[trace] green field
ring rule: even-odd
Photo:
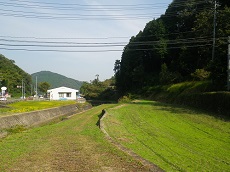
[[[72,104],[76,104],[76,101],[19,101],[21,102],[16,102],[8,105],[7,104],[8,108],[0,108],[0,117],[2,116],[9,115],[15,113],[20,113],[32,111],[45,109],[50,108],[61,106],[69,105]]]
[[[98,126],[98,121],[103,109],[112,107],[116,105],[103,105],[92,108],[91,110],[73,116],[69,119],[58,123],[53,123],[45,126],[34,128],[18,133],[9,135],[5,138],[0,139],[0,172],[15,171],[19,172],[32,171],[56,172],[61,171],[79,171],[83,172],[96,171],[94,172],[106,171],[110,172],[114,171],[119,172],[128,171],[133,172],[138,171],[148,171],[148,169],[144,168],[141,164],[135,161],[124,153],[112,145],[106,140],[104,135],[100,130]]]
[[[167,171],[230,171],[230,123],[199,112],[156,102],[148,101],[140,101],[135,103],[123,105],[118,108],[108,109],[107,117],[103,119],[106,129],[110,136],[122,145],[132,150],[137,154],[150,161]]]

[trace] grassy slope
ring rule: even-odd
[[[144,101],[134,104],[129,104],[118,109],[109,109],[107,118],[105,120],[106,129],[111,136],[123,145],[131,149],[138,154],[152,162],[167,171],[230,171],[230,123],[228,122],[222,121],[208,115],[178,107],[167,105],[160,103],[148,101]]]
[[[20,102],[16,102],[8,105],[9,108],[0,108],[0,117],[3,116],[15,113],[20,113],[32,111],[45,109],[50,108],[61,106],[69,105],[72,104],[76,104],[76,101],[22,101]]]
[[[145,88],[145,89],[142,94],[146,97],[147,97],[153,100],[169,103],[184,105],[201,109],[206,111],[211,112],[215,115],[221,116],[221,117],[225,119],[230,120],[230,113],[229,115],[230,108],[229,103],[230,105],[230,92],[224,91],[219,91],[217,92],[213,91],[212,85],[210,81],[194,81],[192,82],[186,82],[169,85],[163,86],[157,86]]]
[[[94,108],[84,113],[78,114],[65,121],[60,123],[52,124],[37,128],[34,128],[21,133],[14,134],[0,140],[0,171],[82,171],[84,172],[93,171],[147,171],[138,163],[134,161],[129,157],[109,144],[104,137],[104,136],[96,124],[103,108],[108,108],[115,105],[103,105]]]

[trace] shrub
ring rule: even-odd
[[[196,69],[196,71],[190,75],[196,80],[198,80],[202,81],[208,79],[210,76],[210,72],[207,71],[203,69]]]
[[[180,74],[176,72],[170,72],[168,69],[166,64],[165,63],[161,65],[161,71],[159,75],[160,75],[160,83],[163,84],[170,84],[179,82],[183,79],[182,78],[181,74]]]
[[[124,96],[120,98],[119,98],[118,102],[121,103],[128,103],[132,101],[132,99],[128,96]]]
[[[26,129],[26,127],[22,125],[18,125],[14,126],[8,129],[6,129],[7,133],[11,134],[15,133],[19,133],[25,131]]]

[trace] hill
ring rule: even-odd
[[[144,29],[131,38],[129,43],[126,45],[122,54],[121,60],[116,60],[114,68],[116,79],[117,90],[123,94],[131,91],[135,92],[143,88],[156,85],[164,85],[183,82],[184,81],[203,80],[207,79],[212,81],[212,84],[215,90],[226,90],[227,68],[227,50],[228,38],[230,31],[230,5],[229,0],[218,0],[218,7],[216,11],[216,42],[213,50],[213,11],[214,5],[208,1],[180,0],[174,0],[167,9],[164,15],[147,23]]]
[[[51,86],[51,88],[57,88],[55,87],[65,86],[70,88],[77,89],[79,90],[82,84],[82,82],[77,80],[72,79],[62,75],[48,71],[41,71],[39,72],[38,72],[31,74],[33,83],[35,83],[36,77],[37,75],[37,81],[38,83],[43,82],[48,82]]]
[[[30,93],[31,85],[32,80],[30,75],[24,71],[15,64],[15,61],[9,59],[4,56],[5,55],[0,54],[0,87],[5,86],[7,87],[7,92],[10,94],[14,97],[20,96],[21,95],[21,91],[22,79],[24,83],[26,88],[25,87],[25,91],[28,95]]]

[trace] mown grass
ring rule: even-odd
[[[72,104],[76,104],[76,101],[19,101],[21,102],[16,102],[8,105],[8,108],[0,108],[0,116],[8,115],[11,114],[16,113],[20,113],[32,111],[45,109],[55,107],[68,105]]]
[[[230,123],[199,112],[156,102],[148,101],[141,101],[136,103],[130,104],[114,109],[109,109],[107,117],[104,120],[107,132],[118,142],[136,153],[167,171],[230,171]]]
[[[104,135],[100,130],[96,124],[103,108],[113,107],[115,105],[104,105],[93,108],[86,112],[73,116],[68,120],[61,122],[27,130],[20,133],[10,135],[3,139],[0,139],[0,171],[86,171],[103,171],[103,168],[108,169],[111,171],[136,171],[134,170],[141,171],[141,165],[135,162],[128,156],[111,145],[104,137]]]

